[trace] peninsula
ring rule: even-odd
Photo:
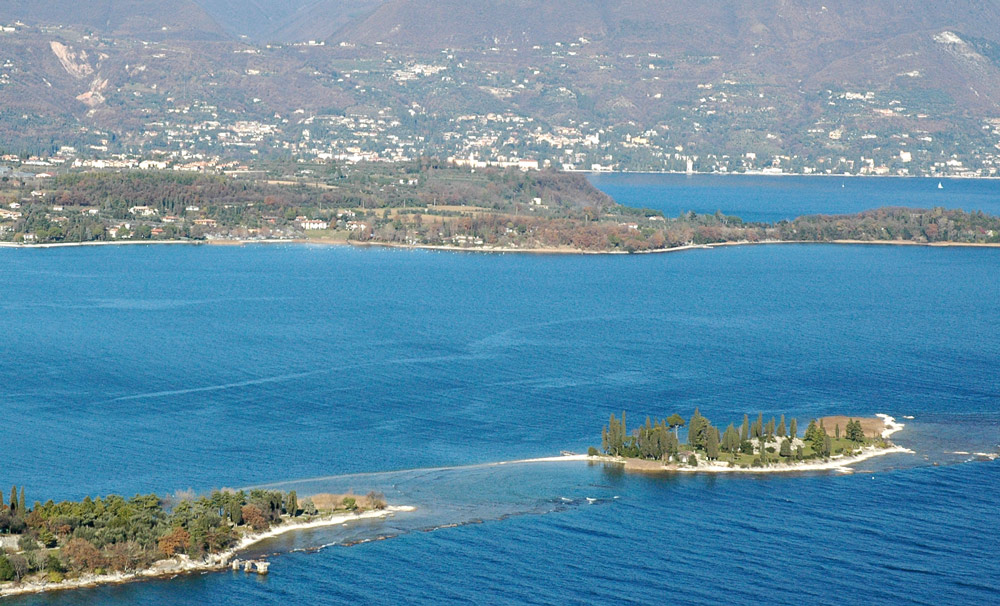
[[[766,420],[761,413],[753,421],[745,414],[739,427],[731,423],[722,431],[696,409],[689,420],[676,413],[663,420],[650,419],[630,433],[627,428],[625,411],[619,418],[612,414],[602,433],[602,448],[590,447],[588,459],[623,464],[626,471],[656,472],[661,471],[688,472],[768,473],[825,470],[851,471],[846,466],[880,455],[912,451],[893,444],[889,438],[904,427],[888,415],[880,414],[873,418],[857,418],[834,416],[811,420],[800,437],[797,419],[793,418],[787,423],[784,415]],[[679,430],[686,427],[686,443],[680,441]]]
[[[775,223],[751,222],[732,216],[686,212],[671,218],[657,210],[625,207],[594,187],[582,174],[556,171],[491,168],[471,169],[432,159],[402,164],[361,163],[342,167],[326,167],[325,173],[301,177],[238,177],[165,171],[87,172],[66,173],[45,179],[0,181],[0,245],[60,246],[90,244],[294,242],[369,245],[491,252],[599,253],[666,252],[719,245],[806,242],[876,244],[1000,246],[1000,217],[958,210],[887,207],[851,215],[813,215]]]
[[[33,507],[26,507],[24,487],[12,489],[9,503],[0,503],[0,596],[15,595],[120,583],[226,568],[238,553],[263,540],[292,531],[343,524],[353,520],[389,517],[399,512],[412,511],[412,507],[388,506],[382,494],[319,494],[299,500],[295,491],[286,492],[266,490],[218,491],[197,499],[186,495],[164,499],[154,494],[124,498],[116,495],[73,502],[36,502]],[[266,573],[266,564],[257,569]]]

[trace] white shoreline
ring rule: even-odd
[[[385,519],[397,513],[413,511],[417,508],[410,506],[391,506],[381,510],[366,511],[359,514],[349,513],[327,515],[304,522],[283,524],[269,529],[263,532],[244,535],[235,546],[221,553],[212,554],[201,560],[193,560],[184,554],[156,562],[149,568],[129,573],[117,572],[103,575],[85,574],[75,579],[70,579],[55,583],[44,581],[34,581],[13,585],[0,589],[0,597],[31,594],[72,589],[88,588],[112,584],[119,584],[191,573],[223,570],[236,555],[258,543],[290,532],[338,525],[357,520],[372,519]]]

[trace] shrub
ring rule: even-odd
[[[63,581],[65,577],[61,572],[51,571],[46,574],[46,577],[49,583],[59,583]]]
[[[0,582],[7,581],[13,581],[16,577],[14,569],[8,558],[4,556],[0,556]]]
[[[588,456],[599,456],[600,452],[596,447],[590,446],[587,452]]]
[[[45,561],[44,566],[45,570],[51,573],[61,573],[65,572],[65,568],[61,560],[53,553],[49,553]]]
[[[687,462],[689,466],[695,467],[699,464],[697,458],[694,454],[690,454]]]
[[[352,497],[345,497],[342,502],[341,505],[342,508],[350,511],[357,509],[356,499]]]

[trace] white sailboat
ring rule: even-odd
[[[943,185],[942,182],[939,181],[937,188],[939,189],[943,189]]]

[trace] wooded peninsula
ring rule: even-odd
[[[381,493],[331,495],[321,494],[299,500],[295,491],[287,492],[257,489],[248,491],[215,491],[199,498],[184,493],[166,499],[153,493],[126,498],[116,495],[79,501],[48,502],[27,506],[24,487],[13,488],[6,504],[0,497],[0,596],[117,582],[225,567],[237,551],[265,538],[293,529],[315,527],[344,522],[357,517],[379,517],[409,508],[390,508]]]
[[[785,415],[765,421],[762,413],[753,421],[746,414],[738,427],[731,422],[723,431],[702,415],[697,408],[688,420],[676,413],[662,420],[647,418],[644,424],[629,433],[624,410],[620,419],[613,414],[602,431],[601,448],[592,447],[587,451],[590,457],[610,458],[625,464],[626,469],[648,471],[667,470],[680,471],[782,471],[839,468],[846,464],[881,454],[906,451],[890,443],[888,437],[903,427],[885,414],[875,418],[827,417],[811,420],[800,438],[797,418],[792,418],[786,423]],[[686,429],[683,443],[680,436],[681,428]]]
[[[671,218],[656,210],[619,205],[578,173],[490,168],[472,170],[429,159],[403,164],[373,163],[317,168],[308,178],[259,175],[254,178],[170,171],[80,172],[27,180],[4,176],[0,182],[0,242],[24,245],[63,245],[87,243],[216,242],[284,241],[364,244],[505,252],[562,252],[627,253],[665,251],[695,246],[776,242],[831,242],[1000,246],[1000,218],[981,213],[941,209],[884,208],[851,215],[813,215],[776,223],[748,222],[733,216],[687,212]]]

